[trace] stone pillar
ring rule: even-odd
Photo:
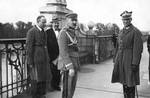
[[[51,21],[53,16],[55,15],[57,17],[61,20],[59,24],[60,24],[60,28],[62,28],[64,26],[65,22],[65,15],[72,12],[72,11],[67,8],[67,4],[66,0],[47,0],[46,6],[40,8],[40,14],[44,15],[47,19],[48,23],[49,22]]]

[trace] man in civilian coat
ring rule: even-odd
[[[57,66],[58,62],[59,50],[59,48],[56,36],[54,30],[54,28],[50,28],[46,30],[47,36],[47,43],[48,51],[50,59],[50,66],[52,74],[52,76],[51,85],[54,90],[56,90],[60,91],[62,89],[59,87],[60,83],[61,74],[60,76],[60,70],[58,70]],[[52,27],[56,26],[54,24],[60,20],[57,18],[52,18]]]
[[[143,42],[141,37],[142,35],[140,31],[134,26],[133,26],[131,22],[132,21],[131,14],[132,16],[132,12],[124,11],[121,15],[124,26],[124,27],[120,32],[118,38],[118,45],[119,45],[118,49],[114,62],[114,67],[112,77],[112,83],[120,82],[123,86],[123,88],[124,98],[135,98],[135,87],[140,84],[139,67],[142,53],[143,49]]]
[[[44,32],[44,28],[46,24],[46,19],[43,15],[37,17],[37,24],[32,28],[28,31],[27,36],[26,44],[27,54],[27,63],[30,68],[31,72],[30,71],[31,82],[31,86],[32,92],[31,90],[32,95],[32,98],[45,98],[44,94],[46,93],[46,84],[47,78],[50,78],[49,73],[50,73],[49,64],[49,58],[47,48],[47,34]]]
[[[58,61],[58,68],[61,70],[63,79],[63,85],[62,98],[73,98],[74,93],[76,85],[77,79],[77,73],[79,64],[78,57],[79,57],[78,54],[78,47],[77,36],[75,32],[76,32],[76,29],[75,29],[77,25],[77,14],[75,13],[69,13],[71,14],[67,14],[66,17],[67,24],[66,27],[65,27],[60,31],[60,35],[58,37],[58,41],[60,53]]]
[[[60,32],[61,29],[59,27],[59,21],[61,21],[59,18],[55,17],[52,18],[53,29],[55,33],[57,39],[58,37],[58,36]]]

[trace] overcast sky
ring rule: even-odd
[[[115,23],[121,27],[122,27],[122,23],[120,15],[124,10],[133,11],[133,24],[141,30],[150,30],[150,5],[150,0],[67,0],[67,7],[77,13],[78,13],[79,17],[79,22],[86,23],[90,22],[88,21],[98,22],[105,23],[103,24],[110,23]],[[26,22],[28,21],[35,22],[35,18],[39,15],[39,8],[46,5],[45,4],[46,0],[0,0],[0,22],[4,23],[7,22],[17,22],[15,21],[21,20]]]

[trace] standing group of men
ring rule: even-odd
[[[35,98],[44,98],[43,96],[46,92],[46,87],[47,81],[49,78],[51,81],[51,85],[54,89],[59,90],[61,90],[59,86],[60,80],[60,78],[62,76],[63,87],[62,90],[62,98],[72,98],[74,93],[77,79],[77,72],[79,64],[78,57],[78,42],[76,34],[77,18],[77,14],[75,13],[71,13],[66,15],[66,19],[67,23],[62,30],[58,30],[59,33],[57,39],[54,30],[57,30],[52,28],[46,30],[46,32],[45,33],[44,29],[46,25],[46,17],[42,16],[37,17],[37,25],[35,25],[32,29],[31,28],[27,34],[27,42],[26,40],[27,50],[28,66],[30,67],[31,71],[31,87],[33,88],[32,97]],[[121,15],[124,26],[124,27],[120,32],[117,39],[117,51],[114,60],[114,67],[112,75],[112,83],[114,83],[118,82],[122,84],[123,88],[124,98],[135,98],[135,93],[136,85],[140,85],[139,72],[139,67],[143,48],[143,44],[141,36],[142,36],[141,32],[134,26],[133,26],[131,22],[132,20],[132,12],[124,11]],[[60,77],[60,72],[62,75]],[[52,81],[50,78],[52,77]]]
[[[32,28],[28,31],[27,36],[26,44],[27,56],[27,64],[30,70],[29,70],[31,81],[31,90],[32,98],[45,98],[46,91],[56,90],[61,91],[60,84],[61,75],[63,78],[63,89],[62,98],[72,98],[74,93],[77,79],[77,72],[79,64],[78,57],[78,43],[76,33],[77,19],[77,14],[75,13],[71,13],[66,15],[66,21],[67,23],[65,27],[60,31],[59,27],[58,18],[53,18],[51,23],[49,23],[46,27],[46,20],[45,16],[42,15],[37,17],[37,24]]]

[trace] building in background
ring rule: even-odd
[[[46,6],[41,7],[40,10],[40,14],[44,15],[47,19],[48,23],[49,22],[51,21],[53,16],[54,16],[60,19],[62,21],[59,21],[60,23],[59,22],[60,26],[61,29],[64,25],[65,21],[65,15],[69,13],[73,12],[73,11],[67,8],[67,4],[66,0],[47,0]]]

